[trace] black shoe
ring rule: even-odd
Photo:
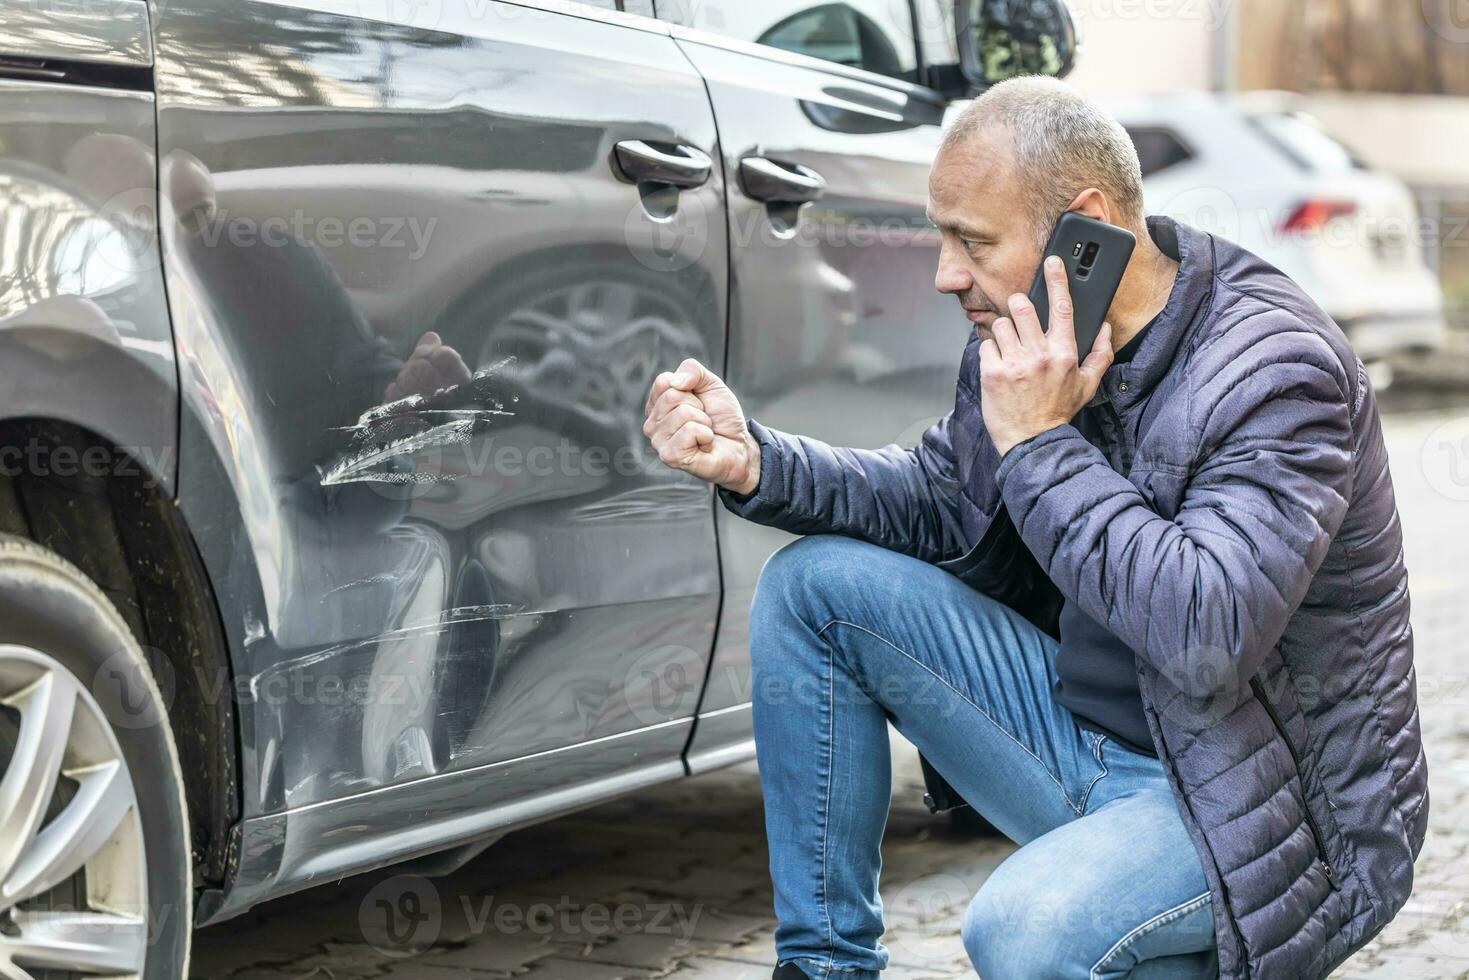
[[[809,975],[793,963],[785,963],[776,967],[772,975],[772,980],[810,980]]]

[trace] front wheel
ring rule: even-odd
[[[180,765],[162,694],[132,633],[95,584],[63,559],[29,541],[0,535],[0,977],[9,980],[61,980],[98,976],[169,980],[185,975],[192,918],[191,869]]]

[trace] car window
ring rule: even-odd
[[[1144,178],[1193,158],[1195,154],[1176,134],[1166,128],[1141,126],[1125,126],[1136,149]]]
[[[1313,118],[1302,113],[1292,112],[1272,112],[1255,115],[1250,119],[1264,135],[1302,169],[1317,172],[1343,172],[1356,169],[1364,169],[1365,165],[1352,151],[1325,132]]]
[[[654,0],[659,19],[742,40],[753,42],[910,82],[917,80],[917,61],[912,14],[908,0],[862,0],[813,4],[796,0]]]

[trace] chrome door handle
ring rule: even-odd
[[[614,145],[614,154],[617,170],[630,181],[662,183],[684,188],[698,187],[708,181],[713,163],[710,156],[697,148],[681,144],[656,144],[641,140],[623,140]]]
[[[815,201],[825,193],[826,182],[816,171],[798,164],[780,162],[759,156],[741,158],[739,169],[740,183],[748,196],[762,201],[800,203]]]

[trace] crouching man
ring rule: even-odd
[[[1322,978],[1382,928],[1407,899],[1428,813],[1399,525],[1374,395],[1341,330],[1282,273],[1230,242],[1143,211],[1138,160],[1123,129],[1063,83],[1025,78],[994,87],[965,110],[947,134],[929,177],[929,215],[943,234],[935,287],[955,297],[975,327],[960,364],[954,409],[909,449],[841,449],[749,421],[722,380],[691,359],[654,382],[644,429],[665,463],[718,485],[723,504],[742,517],[807,536],[775,553],[763,570],[750,614],[753,714],[777,911],[777,978],[874,978],[887,964],[878,887],[879,847],[890,799],[889,720],[973,807],[1020,846],[977,890],[964,921],[963,943],[985,978]],[[1077,356],[1064,273],[1048,263],[1049,330],[1024,297],[1054,221],[1069,209],[1134,231],[1139,242],[1097,345]]]

